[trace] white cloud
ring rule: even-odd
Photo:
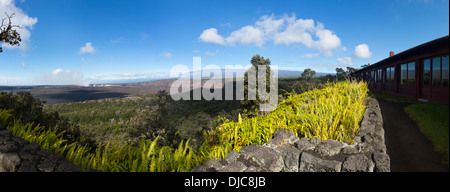
[[[280,43],[288,45],[295,43],[300,43],[304,45],[309,48],[313,48],[314,41],[312,38],[312,34],[311,34],[314,30],[314,20],[310,19],[305,20],[301,19],[295,20],[295,15],[293,20],[292,18],[286,18],[287,24],[287,26],[285,30],[279,33],[274,36],[274,43],[276,44],[280,44]]]
[[[235,45],[237,43],[245,44],[249,44],[253,43],[260,47],[261,47],[264,42],[264,34],[261,29],[253,27],[254,26],[246,26],[244,27],[231,33],[230,36],[226,38],[226,42],[231,45]]]
[[[255,23],[257,27],[262,29],[266,35],[272,35],[276,33],[280,30],[283,25],[284,21],[284,19],[274,19],[274,15],[272,14],[271,16],[267,16],[267,15],[261,17],[260,20]]]
[[[370,52],[369,47],[367,44],[361,44],[357,46],[356,46],[352,56],[356,58],[368,58],[372,57],[372,52]]]
[[[97,75],[95,81],[108,81],[121,80],[140,79],[148,79],[161,78],[165,78],[169,77],[169,73],[164,71],[155,71],[157,72],[147,73],[133,73],[113,74],[107,74]]]
[[[211,28],[203,31],[199,38],[202,41],[208,43],[213,43],[223,45],[225,45],[225,41],[223,37],[219,35],[217,29],[213,28]]]
[[[21,62],[19,63],[22,68],[27,71],[29,71],[33,70],[33,69],[27,66],[25,62]]]
[[[36,76],[36,81],[37,81],[42,84],[53,85],[87,85],[89,84],[89,80],[87,80],[84,78],[82,73],[77,71],[71,70],[56,69],[52,71],[44,73],[37,77]]]
[[[83,63],[87,63],[86,64],[91,62],[91,60],[89,59],[87,59],[83,57],[82,56],[81,60]]]
[[[323,56],[331,57],[332,55],[331,49],[332,50],[341,46],[341,40],[332,31],[325,29],[324,30],[324,25],[320,23],[318,23],[315,29],[315,34],[319,39],[320,40],[314,42],[314,47],[315,47],[325,55]]]
[[[172,53],[164,53],[164,57],[170,58],[174,55]]]
[[[12,77],[0,76],[0,84],[10,85],[13,84],[17,84],[18,80],[18,78],[16,77]]]
[[[217,54],[218,52],[219,51],[214,52],[206,51],[205,54],[209,56],[213,56]]]
[[[173,54],[171,53],[170,53],[163,51],[165,52],[159,55],[160,56],[170,59],[171,57],[172,59]]]
[[[2,19],[8,17],[4,14],[6,13],[10,15],[14,13],[14,15],[11,19],[12,24],[15,25],[21,26],[21,28],[15,28],[15,29],[20,35],[22,41],[21,42],[19,46],[11,46],[6,44],[2,44],[2,48],[3,47],[8,49],[19,48],[23,51],[29,50],[28,49],[31,36],[31,31],[33,27],[37,22],[38,21],[37,17],[30,17],[26,14],[24,12],[22,9],[15,6],[15,1],[13,0],[0,0],[0,18]],[[7,22],[6,19],[5,22]]]
[[[308,53],[303,55],[302,54],[301,58],[313,58],[318,57],[321,55],[319,53],[313,54]]]
[[[141,40],[139,41],[143,41],[148,39],[149,35],[146,33],[145,33],[141,35]]]
[[[97,50],[93,47],[91,42],[87,42],[84,47],[80,47],[79,55],[80,54],[90,53],[91,54],[96,52]]]
[[[345,57],[343,58],[338,58],[338,63],[340,67],[345,67],[354,65],[353,64],[353,58],[351,57]]]
[[[253,25],[247,25],[233,32],[227,37],[219,35],[217,29],[211,28],[203,31],[199,38],[202,41],[208,43],[213,43],[221,45],[254,44],[260,47],[268,41],[273,41],[274,44],[284,44],[288,46],[292,44],[300,44],[305,46],[310,49],[318,50],[324,56],[329,57],[333,55],[332,51],[341,46],[341,40],[334,32],[328,29],[325,29],[324,24],[316,22],[312,19],[297,19],[295,15],[289,16],[285,15],[276,18],[274,15],[264,15]]]
[[[160,55],[167,58],[170,58],[174,55],[172,53],[164,52],[164,53]]]

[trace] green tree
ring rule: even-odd
[[[167,146],[171,144],[173,139],[176,132],[175,126],[178,122],[177,119],[170,118],[173,111],[170,109],[170,105],[173,101],[169,94],[166,90],[160,90],[156,95],[155,103],[150,104],[151,110],[146,116],[145,123],[138,126],[133,132],[132,130],[130,134],[137,137],[142,136],[146,139],[154,139],[160,135],[159,143],[163,146]]]
[[[315,78],[316,72],[313,70],[309,68],[305,69],[299,78],[299,80],[292,85],[292,91],[295,93],[301,93],[320,87],[321,82],[320,82],[318,78]]]
[[[266,59],[258,54],[256,54],[251,58],[250,62],[254,68],[256,73],[256,80],[255,82],[249,81],[249,71],[248,69],[245,73],[244,80],[244,100],[241,101],[241,108],[246,109],[253,109],[258,108],[259,103],[260,104],[266,101],[261,101],[258,96],[258,70],[260,66],[265,66],[266,68],[266,90],[270,90],[271,86],[270,85],[272,81],[271,82],[272,75],[270,66],[271,62],[269,58]],[[248,99],[249,91],[253,91],[253,93],[256,93],[256,100],[252,100]],[[255,90],[249,90],[249,87],[253,87],[257,89]]]
[[[366,67],[371,66],[369,64],[365,64],[360,66],[361,69]]]
[[[347,67],[347,74],[350,75],[352,73],[357,71],[358,69],[350,67]]]
[[[11,45],[11,46],[20,45],[21,39],[20,34],[13,28],[21,28],[20,26],[12,24],[11,19],[14,15],[14,13],[11,15],[7,15],[9,14],[5,13],[7,17],[1,19],[0,32],[0,52],[2,52],[2,49],[1,44],[3,43]],[[7,23],[4,22],[8,19]]]
[[[314,76],[315,78],[316,73],[315,71],[309,68],[305,69],[301,75],[301,79],[303,79],[308,80],[313,78]]]
[[[337,80],[344,80],[347,76],[348,75],[346,71],[344,69],[340,68],[336,68],[336,76]]]
[[[345,70],[341,68],[336,68],[336,76],[337,80],[345,80],[347,77],[348,76],[352,73],[358,70],[358,69],[350,67],[346,67],[347,70]]]

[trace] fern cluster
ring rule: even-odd
[[[352,138],[359,132],[359,124],[365,112],[364,98],[366,97],[368,91],[367,86],[364,82],[358,82],[342,81],[344,82],[333,83],[326,86],[322,89],[317,89],[296,95],[292,95],[279,104],[276,110],[267,115],[255,117],[235,122],[227,121],[215,130],[204,133],[205,137],[205,141],[200,151],[203,151],[205,155],[219,159],[225,157],[230,150],[238,150],[243,147],[252,144],[262,144],[271,140],[274,131],[280,129],[292,130],[298,136],[311,138],[316,137],[322,140],[332,139],[342,142],[352,143]]]
[[[178,148],[174,149],[168,146],[160,147],[157,146],[158,137],[154,140],[141,140],[137,145],[114,143],[108,142],[105,147],[97,148],[93,153],[87,146],[76,143],[69,143],[62,137],[64,131],[58,133],[57,129],[51,130],[45,129],[41,126],[35,126],[34,123],[23,123],[19,120],[13,119],[10,110],[0,109],[0,125],[5,126],[11,131],[14,136],[23,138],[27,141],[37,143],[42,149],[46,149],[64,157],[66,159],[79,166],[82,170],[89,169],[95,169],[107,172],[177,172],[189,170],[199,164],[199,159],[195,153],[189,145],[189,142],[181,142]]]

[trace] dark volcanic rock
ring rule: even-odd
[[[345,172],[373,172],[374,167],[374,163],[363,154],[358,154],[354,155],[348,156],[342,165],[342,171]]]
[[[63,172],[77,172],[81,171],[79,167],[59,156],[47,150],[40,149],[39,145],[35,143],[31,143],[21,138],[17,137],[13,137],[10,131],[6,130],[2,127],[0,127],[0,172],[52,172],[56,171]]]
[[[318,157],[313,156],[306,152],[305,152],[301,155],[299,171],[302,172],[340,172],[341,168],[342,162],[337,161],[333,160],[325,160]]]

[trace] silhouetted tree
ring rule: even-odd
[[[357,71],[358,69],[350,67],[347,67],[347,75],[351,75],[350,74]]]
[[[365,64],[360,66],[361,69],[366,67],[371,66],[369,64]]]
[[[5,13],[7,17],[1,19],[0,32],[0,52],[2,52],[2,49],[1,44],[3,43],[11,45],[11,46],[20,45],[21,39],[20,34],[13,28],[21,28],[20,26],[12,24],[11,19],[14,15],[14,13],[10,15],[9,15],[6,13]],[[7,22],[4,21],[8,20],[7,21]]]
[[[359,69],[357,69],[350,67],[346,67],[347,70],[345,70],[341,68],[336,68],[336,76],[337,80],[345,80],[347,77],[348,76],[352,73],[358,70]]]

